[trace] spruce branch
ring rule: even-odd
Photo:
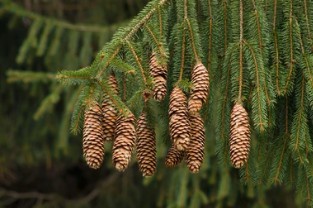
[[[191,40],[190,39],[192,47],[192,48],[195,58],[196,63],[200,63],[201,62],[201,58],[200,60],[196,47],[197,49],[195,42],[195,40],[192,28],[190,22],[191,21],[187,18],[186,17],[185,21],[187,25],[189,33]]]
[[[265,130],[267,126],[267,121],[266,123],[267,117],[267,112],[264,112],[263,91],[263,84],[265,81],[263,77],[264,77],[264,70],[262,65],[264,65],[257,60],[257,55],[253,48],[247,41],[243,40],[243,43],[245,47],[246,45],[253,59],[253,63],[255,74],[255,88],[257,100],[254,101],[257,103],[257,109],[252,109],[256,111],[255,115],[257,119],[255,125],[259,128],[260,132],[261,132]]]
[[[92,81],[91,76],[91,74],[93,70],[91,67],[85,67],[75,71],[65,70],[62,71],[57,74],[56,78],[60,80],[63,84],[74,84],[87,82]]]
[[[157,12],[158,24],[159,22],[158,26],[159,24],[159,32],[162,38],[163,34],[163,26],[162,19],[163,19],[160,7],[158,7]]]
[[[307,160],[306,157],[306,151],[312,152],[312,146],[311,141],[307,141],[310,140],[310,136],[307,122],[307,114],[305,94],[305,81],[304,74],[297,78],[299,79],[296,87],[297,93],[297,99],[296,101],[297,109],[294,116],[292,123],[290,141],[289,146],[292,152],[293,158],[294,160],[299,162],[301,164],[305,164]]]
[[[71,120],[71,127],[70,125],[71,132],[76,135],[81,131],[81,124],[83,119],[84,113],[84,101],[86,97],[87,95],[88,97],[89,87],[90,86],[85,86],[81,85],[78,89],[77,91],[79,92],[76,96],[76,101],[74,105]]]
[[[239,7],[240,14],[239,12],[240,20],[240,28],[239,45],[239,81],[239,87],[238,102],[241,103],[242,101],[242,94],[243,76],[243,31],[243,22],[244,24],[243,17],[243,0],[240,0],[239,5],[240,3],[240,9]]]
[[[37,72],[29,70],[24,71],[15,69],[9,69],[7,72],[7,80],[9,83],[18,82],[30,83],[37,82],[52,82],[57,80],[57,78],[56,74],[52,73]]]
[[[94,60],[93,66],[98,69],[97,78],[100,78],[110,63],[115,57],[119,52],[122,46],[133,38],[133,37],[148,21],[158,10],[160,8],[164,6],[169,0],[154,0],[149,2],[147,6],[132,20],[126,28],[120,28],[115,34],[112,41],[107,44],[100,52],[97,56],[95,62]],[[110,55],[102,56],[109,52]]]
[[[136,52],[132,44],[128,41],[126,41],[127,46],[130,50],[137,64],[141,74],[141,76],[145,86],[147,86],[147,82],[146,75],[145,71],[141,62],[141,59]]]
[[[294,1],[290,0],[290,4],[289,19],[289,38],[290,44],[289,42],[290,48],[290,55],[289,70],[287,79],[284,91],[287,92],[287,88],[288,88],[292,73],[293,73],[294,68],[294,64],[295,60],[294,61],[293,44],[293,2]]]
[[[180,54],[181,52],[181,59],[180,61],[181,65],[180,63],[179,77],[178,81],[182,81],[184,72],[185,64],[185,58],[186,42],[186,37],[184,25],[183,24],[182,39],[182,44]]]
[[[149,25],[150,24],[146,24],[145,27],[145,28],[148,32],[148,33],[152,39],[155,45],[157,46],[159,54],[162,58],[163,59],[167,58],[168,57],[166,49],[164,48],[164,44],[162,40],[162,34],[160,34],[159,40],[157,37],[158,33],[157,35],[153,30]],[[166,63],[161,63],[164,64]]]
[[[209,20],[208,22],[209,26],[208,37],[209,35],[208,42],[208,48],[207,63],[207,67],[206,67],[209,71],[210,69],[210,67],[212,60],[211,61],[212,57],[211,58],[212,51],[212,44],[213,40],[212,42],[213,31],[212,33],[213,27],[213,18],[211,4],[211,0],[208,0],[208,8]]]
[[[84,32],[103,33],[117,29],[117,28],[126,23],[120,23],[115,25],[105,26],[88,25],[80,24],[78,25],[69,23],[69,22],[64,21],[53,18],[46,17],[35,13],[30,11],[28,11],[12,1],[2,0],[0,0],[0,1],[3,5],[3,10],[7,12],[12,13],[18,16],[22,17],[26,17],[33,20],[41,19],[46,24],[51,24],[65,29],[79,31]]]
[[[308,11],[308,4],[307,0],[303,0],[304,13],[305,19],[305,24],[307,28],[305,29],[307,29],[308,37],[312,42],[313,37],[311,33],[311,30],[313,30],[312,27],[312,25],[310,25]]]
[[[223,8],[224,24],[224,51],[225,49],[224,54],[226,54],[226,51],[228,47],[228,32],[229,34],[228,27],[228,15],[229,11],[228,13],[227,1],[223,1]]]

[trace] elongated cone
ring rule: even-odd
[[[207,100],[208,95],[209,91],[209,76],[208,71],[206,68],[202,63],[199,63],[193,68],[192,73],[192,78],[191,76],[192,82],[192,86],[191,93],[190,97],[188,101],[188,111],[192,113],[197,112],[202,108],[203,102],[204,104]]]
[[[231,115],[231,119],[230,140],[230,156],[232,164],[235,168],[240,168],[247,162],[249,154],[250,148],[250,129],[248,113],[247,112],[241,104],[235,104],[232,110]]]
[[[153,175],[156,169],[156,146],[155,133],[153,129],[149,126],[147,120],[147,116],[145,112],[143,112],[139,118],[138,120],[137,129],[137,139],[136,143],[137,153],[137,159],[139,164],[139,168],[143,175],[144,176],[149,176]]]
[[[153,52],[150,58],[149,66],[150,70],[150,74],[153,78],[154,86],[153,93],[154,99],[158,101],[162,101],[165,97],[167,92],[167,70],[166,66],[162,66],[158,61],[155,52]]]
[[[115,167],[118,171],[124,171],[128,165],[130,161],[132,152],[135,144],[136,138],[136,130],[134,125],[135,121],[135,119],[134,115],[130,114],[127,116],[121,115],[118,117],[116,125],[115,138],[113,146],[112,160]]]
[[[106,96],[103,99],[102,105],[101,107],[103,114],[103,122],[104,139],[110,141],[108,140],[113,140],[117,117],[117,111],[113,105],[111,100]],[[117,81],[114,75],[112,73],[109,78],[109,84],[114,93],[117,94],[118,92],[118,88]]]
[[[203,161],[204,157],[205,132],[204,125],[204,124],[202,119],[199,113],[195,113],[195,114],[190,115],[191,130],[191,140],[189,146],[186,151],[186,162],[189,169],[192,173],[196,173],[199,171]]]
[[[104,142],[103,138],[102,119],[102,113],[100,107],[98,103],[93,103],[85,112],[84,124],[83,133],[83,154],[85,159],[88,166],[94,169],[98,169],[101,165],[103,160],[104,152]]]
[[[175,148],[172,146],[168,151],[168,152],[165,159],[165,165],[170,168],[172,168],[176,166],[183,160],[184,156],[185,155],[183,151],[180,151]]]
[[[185,95],[181,89],[177,87],[175,87],[172,92],[170,96],[169,113],[169,126],[170,134],[171,138],[173,141],[174,146],[177,150],[182,151],[186,150],[189,144],[190,140],[190,124],[188,114],[187,103],[187,99]]]

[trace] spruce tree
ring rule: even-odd
[[[313,2],[309,0],[267,0],[152,0],[145,7],[131,22],[119,28],[110,41],[105,44],[97,54],[90,66],[75,70],[63,70],[56,75],[63,85],[59,84],[60,88],[68,89],[70,85],[78,85],[78,97],[75,102],[71,122],[72,131],[77,132],[83,125],[83,115],[90,102],[102,103],[106,98],[118,113],[119,118],[132,118],[127,127],[128,132],[119,127],[116,134],[131,137],[130,146],[134,143],[135,120],[142,114],[147,115],[147,124],[154,129],[157,142],[156,150],[161,153],[155,175],[149,182],[166,184],[172,187],[166,197],[160,192],[157,206],[194,207],[210,203],[210,195],[219,207],[234,206],[238,196],[242,193],[249,198],[254,198],[255,207],[266,207],[265,192],[276,185],[286,186],[288,190],[295,190],[297,206],[313,206],[312,200],[313,188],[312,132],[313,124],[312,114],[313,100]],[[188,172],[192,158],[188,153],[190,143],[194,146],[201,145],[202,140],[195,145],[190,128],[193,117],[199,113],[206,131],[204,155],[204,159],[198,175]],[[40,28],[44,28],[39,46],[44,47],[47,35],[53,31],[57,42],[57,35],[63,31],[53,24],[39,19],[32,24],[28,37],[21,48],[17,61],[23,62]],[[87,32],[83,39],[81,54],[80,58],[88,57],[91,34]],[[167,172],[160,161],[165,158],[169,167],[181,164],[171,173]],[[208,187],[215,188],[208,193],[200,187],[203,178],[208,179]],[[69,44],[77,47],[78,32],[73,30]],[[110,77],[114,73],[116,77],[119,93],[110,85]],[[129,163],[132,147],[128,147],[127,160],[119,170],[124,170]],[[37,55],[42,55],[46,49],[38,47]],[[203,160],[201,152],[196,162]],[[161,95],[155,91],[160,87]],[[190,172],[198,172],[198,167]],[[33,77],[41,75],[34,72]],[[120,153],[118,159],[123,158]]]

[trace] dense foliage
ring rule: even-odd
[[[200,0],[153,0],[130,22],[123,21],[130,16],[124,13],[120,15],[122,25],[108,43],[110,36],[119,23],[111,22],[115,19],[101,13],[101,7],[112,13],[110,6],[120,3],[103,3],[94,0],[95,7],[85,9],[84,1],[79,2],[82,7],[80,15],[58,9],[51,17],[42,16],[41,11],[31,11],[9,1],[1,1],[1,18],[3,22],[9,21],[9,27],[16,38],[6,35],[4,45],[16,39],[1,56],[5,68],[11,68],[14,57],[16,62],[13,66],[22,70],[7,70],[7,81],[12,82],[25,82],[22,87],[3,84],[5,77],[1,78],[1,100],[5,101],[4,107],[0,109],[1,116],[9,120],[1,120],[0,142],[7,151],[1,154],[1,182],[4,188],[0,192],[1,202],[14,206],[52,206],[101,206],[182,207],[217,206],[263,207],[274,206],[308,206],[312,205],[313,183],[312,148],[313,44],[313,2],[309,0],[269,0],[208,1]],[[77,137],[69,134],[69,129],[79,134],[84,111],[94,100],[101,101],[103,94],[110,97],[116,108],[125,114],[132,111],[138,118],[145,105],[145,92],[151,91],[153,83],[148,72],[149,57],[152,51],[156,52],[162,63],[168,65],[168,93],[177,85],[188,94],[191,88],[191,70],[196,62],[202,62],[210,72],[210,98],[201,113],[205,121],[206,133],[205,161],[198,175],[190,174],[184,165],[169,171],[163,164],[166,151],[170,146],[168,128],[168,95],[163,102],[147,101],[149,121],[156,131],[158,156],[159,162],[157,172],[153,177],[142,179],[135,163],[123,174],[117,173],[111,166],[110,143],[106,147],[105,162],[100,170],[96,172],[87,169],[81,162],[81,134]],[[248,111],[251,125],[251,149],[248,164],[238,171],[231,167],[229,159],[229,145],[230,111],[235,102],[243,104]],[[39,186],[34,188],[34,192],[22,194],[17,191],[29,191],[29,182],[21,179],[34,170],[36,180],[40,180],[41,171],[60,171],[67,176],[75,175],[74,182],[61,180],[63,176],[55,172],[45,180],[56,177],[56,183],[50,188]],[[114,95],[108,83],[110,72],[115,72],[121,90],[118,96]],[[77,187],[63,190],[67,183]],[[97,22],[100,26],[89,26],[90,22]],[[27,35],[24,39],[25,26],[29,27]],[[73,20],[71,24],[63,19]]]

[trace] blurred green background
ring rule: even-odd
[[[17,1],[1,1],[0,6],[0,207],[128,207],[187,207],[224,207],[294,207],[294,193],[279,187],[266,190],[252,191],[248,187],[242,186],[230,191],[226,181],[222,179],[223,173],[219,173],[211,167],[210,172],[205,171],[208,164],[204,164],[203,171],[197,175],[191,175],[184,166],[173,170],[166,170],[163,164],[164,148],[159,153],[158,173],[153,178],[143,179],[135,163],[123,173],[119,173],[112,168],[110,152],[105,157],[105,163],[100,170],[89,169],[83,160],[81,146],[82,135],[75,135],[70,132],[71,115],[80,86],[62,86],[55,77],[59,70],[73,70],[89,65],[97,51],[110,39],[117,28],[125,24],[142,9],[148,0],[21,0]],[[239,184],[239,172],[232,172],[231,178],[235,184]]]

